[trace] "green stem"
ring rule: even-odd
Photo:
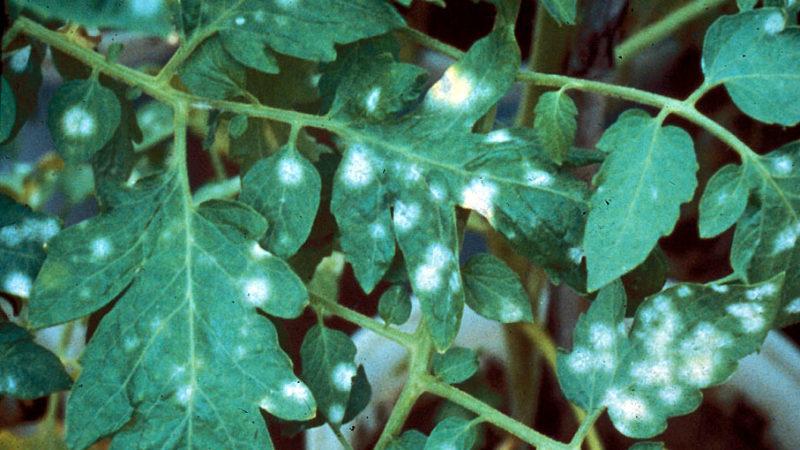
[[[565,450],[570,448],[568,445],[550,438],[519,422],[469,394],[457,388],[442,382],[430,375],[426,375],[420,379],[426,391],[446,399],[469,410],[483,418],[485,422],[489,422],[534,446],[542,449]]]
[[[21,29],[20,22],[16,21],[12,24],[11,28],[6,31],[2,38],[2,50],[5,50],[10,44],[18,35]]]
[[[226,170],[217,146],[213,146],[208,150],[210,158],[214,175],[216,181],[219,182],[223,181],[227,179],[227,175]]]
[[[572,449],[580,450],[581,447],[588,433],[591,431],[594,424],[605,409],[601,408],[591,414],[586,416],[582,421],[578,429],[569,444]]]
[[[343,450],[354,450],[351,444],[347,440],[345,436],[342,433],[339,427],[330,423],[327,423],[335,436],[342,446]]]
[[[729,0],[696,0],[677,9],[658,21],[645,27],[615,47],[614,51],[617,62],[624,63],[643,50],[662,40],[687,23],[717,8]]]

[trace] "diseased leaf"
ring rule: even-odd
[[[321,412],[330,423],[338,425],[343,422],[357,370],[354,360],[356,352],[356,348],[349,336],[337,330],[330,329],[320,325],[316,325],[307,332],[300,350],[303,366],[302,378],[308,385],[313,393]]]
[[[10,53],[3,63],[2,77],[7,81],[15,100],[15,114],[9,134],[3,139],[9,141],[14,138],[25,123],[37,113],[39,92],[42,82],[42,74],[41,65],[47,49],[43,44],[34,41]],[[0,127],[8,126],[4,118]]]
[[[598,187],[592,196],[584,240],[588,273],[588,289],[592,292],[631,270],[645,260],[659,239],[671,232],[678,218],[681,204],[692,199],[697,183],[695,174],[698,168],[691,138],[684,130],[673,126],[662,127],[661,122],[640,111],[625,112],[604,134],[597,147],[609,153],[594,181]]]
[[[235,98],[243,95],[245,91],[245,68],[235,60],[224,48],[219,38],[210,38],[199,47],[189,58],[179,73],[182,82],[188,87],[190,91],[198,95],[215,99]]]
[[[10,85],[6,79],[2,76],[0,83],[0,142],[3,142],[8,139],[11,134],[16,118],[16,101],[14,93]]]
[[[750,190],[749,181],[747,175],[742,173],[743,167],[730,164],[719,169],[709,181],[705,189],[699,205],[699,225],[700,236],[704,238],[714,237],[731,227],[741,216],[744,212],[746,207]]]
[[[30,10],[46,18],[73,21],[89,27],[112,27],[158,35],[166,35],[170,30],[170,18],[168,2],[161,0],[122,1],[108,0],[95,1],[90,3],[80,0],[12,0],[13,3]]]
[[[533,320],[531,305],[524,288],[517,274],[496,257],[490,254],[477,254],[471,258],[462,269],[466,298],[466,302],[470,308],[486,318],[504,323],[510,323],[524,321],[529,322]]]
[[[316,168],[293,147],[285,146],[273,156],[264,159],[255,164],[242,178],[241,201],[250,205],[268,220],[269,228],[262,241],[268,250],[282,257],[288,257],[294,254],[306,240],[311,230],[320,201],[321,180]]]
[[[46,349],[35,343],[31,335],[21,327],[8,322],[0,322],[0,395],[5,395],[21,399],[32,399],[45,396],[54,392],[68,389],[72,382],[58,358]]]
[[[715,21],[707,31],[703,48],[702,68],[706,78],[706,83],[713,85],[724,84],[734,103],[746,114],[762,122],[791,126],[800,122],[800,27],[787,25],[787,18],[784,12],[775,8],[763,8],[721,17]]]
[[[740,11],[745,11],[752,10],[755,6],[758,0],[737,0],[737,5]]]
[[[475,443],[477,435],[473,422],[459,417],[447,417],[436,425],[425,443],[424,450],[436,450],[444,448],[462,450],[470,450]]]
[[[352,380],[352,387],[342,423],[347,423],[355,419],[368,405],[371,399],[372,389],[367,377],[364,366],[359,365],[356,374]]]
[[[580,318],[575,331],[573,348],[570,353],[560,352],[557,361],[557,372],[561,387],[568,399],[589,412],[606,407],[616,428],[625,435],[636,438],[647,438],[663,432],[669,417],[687,414],[698,407],[702,397],[699,390],[725,382],[735,370],[740,359],[758,350],[775,320],[780,304],[780,292],[784,279],[782,274],[770,280],[756,285],[680,284],[649,298],[637,310],[632,329],[628,332],[624,324],[625,295],[619,283],[615,282],[602,289],[587,313]]]
[[[564,91],[560,90],[555,92],[546,92],[541,95],[535,108],[534,125],[537,135],[543,146],[553,161],[560,165],[566,157],[573,143],[577,129],[577,108],[572,100]]]
[[[0,193],[0,292],[26,298],[29,296],[33,281],[36,277],[45,258],[44,244],[59,232],[60,226],[56,219],[43,214],[34,212],[27,207],[17,203],[10,198]]]
[[[463,382],[473,376],[477,371],[479,367],[478,357],[475,351],[471,349],[460,347],[452,347],[442,354],[436,353],[433,357],[433,373],[444,382],[450,384],[455,384]]]
[[[308,300],[305,288],[286,263],[262,250],[253,238],[264,233],[267,223],[250,208],[232,201],[214,201],[193,208],[187,181],[175,166],[130,186],[105,186],[107,210],[99,216],[64,230],[48,244],[48,256],[33,287],[29,319],[35,327],[49,326],[89,314],[118,297],[112,309],[104,316],[81,358],[82,371],[67,403],[67,443],[73,448],[85,448],[104,436],[113,435],[112,445],[123,448],[171,445],[190,448],[263,448],[270,445],[267,430],[257,412],[258,406],[283,419],[302,420],[315,415],[315,403],[308,388],[293,374],[290,360],[279,347],[276,331],[270,321],[258,314],[256,307],[279,317],[297,317]]]
[[[379,300],[378,308],[378,312],[385,323],[390,324],[400,325],[404,323],[409,319],[412,307],[410,293],[403,286],[395,285],[382,294]]]
[[[114,92],[103,86],[95,79],[69,81],[60,86],[49,103],[47,123],[56,148],[68,161],[85,162],[111,139],[120,123],[121,115],[121,106]]]
[[[575,24],[577,4],[577,0],[541,0],[542,4],[553,19],[560,24]]]

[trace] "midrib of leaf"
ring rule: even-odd
[[[762,162],[758,159],[758,155],[755,154],[751,155],[747,155],[750,157],[750,161],[754,163],[759,173],[765,181],[769,183],[778,195],[795,221],[797,221],[800,217],[794,207],[781,188],[775,181],[774,178],[764,166]]]

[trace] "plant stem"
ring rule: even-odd
[[[599,409],[582,419],[579,427],[569,444],[571,448],[578,450],[580,449],[584,440],[598,418],[603,412],[605,408],[599,408]]]
[[[375,447],[376,450],[384,450],[393,438],[398,435],[418,398],[425,390],[424,381],[428,376],[429,366],[433,347],[423,321],[419,325],[414,337],[416,341],[414,346],[409,348],[410,356],[410,361],[407,380],[395,404]]]
[[[615,47],[614,52],[616,60],[620,63],[624,63],[643,50],[662,40],[687,23],[711,11],[725,3],[728,0],[695,0],[673,11],[658,21],[643,28]]]
[[[351,444],[347,440],[343,434],[338,426],[334,425],[329,422],[328,424],[333,433],[336,437],[342,446],[343,450],[354,450]]]
[[[478,415],[488,422],[510,433],[537,448],[558,450],[569,449],[568,445],[550,438],[506,415],[480,400],[457,388],[442,382],[430,375],[425,375],[421,380],[426,391],[446,399],[467,409]]]

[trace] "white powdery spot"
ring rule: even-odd
[[[475,90],[474,84],[469,75],[461,73],[461,71],[458,67],[452,66],[446,71],[441,79],[431,87],[428,95],[431,100],[437,103],[453,108],[461,107],[470,102]]]
[[[7,293],[20,297],[26,298],[29,297],[32,285],[31,278],[27,275],[23,273],[14,271],[8,274],[4,281],[3,288]]]
[[[18,72],[23,72],[26,68],[28,64],[30,57],[32,47],[28,45],[19,50],[13,54],[10,58],[9,62],[9,66],[13,71]]]
[[[247,355],[247,351],[244,346],[239,345],[235,348],[234,353],[236,357],[238,361],[242,359]]]
[[[693,356],[685,359],[680,372],[682,378],[688,383],[697,387],[703,387],[708,386],[712,382],[716,364],[713,356],[709,354],[697,354]]]
[[[106,238],[97,238],[91,242],[91,249],[92,257],[96,259],[104,259],[109,256],[112,250],[112,245],[110,241]]]
[[[585,373],[593,369],[595,365],[595,361],[591,351],[584,348],[579,347],[574,349],[568,358],[568,364],[571,370],[576,373]]]
[[[684,355],[689,354],[714,354],[726,346],[730,345],[732,341],[729,335],[717,329],[710,322],[701,322],[694,328],[692,332],[681,344],[681,349]]]
[[[245,299],[247,302],[255,306],[261,306],[268,300],[270,293],[270,287],[268,282],[265,278],[260,277],[247,280],[244,284],[243,291]]]
[[[405,181],[417,181],[421,179],[422,175],[422,171],[420,167],[416,164],[410,164],[405,170]]]
[[[386,237],[386,230],[384,226],[380,223],[375,223],[370,226],[370,234],[372,238],[377,239],[382,239]]]
[[[765,32],[771,35],[777,34],[783,31],[785,27],[785,19],[784,15],[780,12],[774,12],[767,17],[764,22],[764,28]]]
[[[211,104],[210,103],[201,101],[191,102],[191,106],[196,109],[203,110],[211,110],[212,108]]]
[[[653,186],[650,189],[651,196],[652,200],[657,200],[659,197],[659,192],[657,188]]]
[[[327,416],[330,422],[334,424],[338,424],[341,423],[344,417],[345,409],[343,405],[336,403],[329,407],[328,411]]]
[[[6,382],[5,383],[6,389],[4,389],[8,392],[12,392],[16,389],[17,385],[17,380],[9,374],[6,378]]]
[[[431,184],[430,189],[429,187],[430,193],[432,198],[438,201],[440,201],[444,200],[446,196],[446,192],[445,191],[440,185],[436,184]]]
[[[692,293],[692,289],[688,286],[682,285],[684,286],[680,286],[677,290],[677,294],[680,298],[684,298],[689,297]]]
[[[742,327],[746,332],[751,333],[762,331],[766,323],[764,316],[765,309],[763,305],[752,303],[735,303],[727,306],[726,311],[730,314],[739,319]]]
[[[187,405],[192,398],[194,393],[194,386],[190,385],[186,385],[179,388],[176,392],[176,398],[178,402],[182,405]]]
[[[680,387],[672,385],[660,389],[658,394],[660,399],[665,403],[669,405],[675,405],[681,400],[683,393],[682,389]]]
[[[123,347],[125,351],[129,352],[133,350],[138,346],[139,342],[139,341],[136,337],[132,336],[126,336],[123,342]]]
[[[632,367],[631,373],[633,377],[646,384],[654,385],[655,384],[666,384],[672,382],[672,365],[665,359],[661,359],[663,360],[639,362]]]
[[[450,276],[449,283],[449,287],[452,292],[457,292],[460,290],[462,285],[460,276],[458,272],[457,271],[453,271]]]
[[[81,106],[76,105],[67,110],[62,117],[62,126],[65,134],[72,137],[84,138],[93,135],[95,131],[96,125],[95,119],[91,113]]]
[[[553,183],[553,176],[550,174],[544,171],[536,169],[530,169],[526,174],[526,179],[529,185],[539,187],[548,186]]]
[[[15,247],[22,242],[22,235],[20,227],[13,225],[9,225],[0,229],[0,240],[5,246],[10,247]]]
[[[297,402],[307,403],[311,397],[310,391],[308,389],[304,384],[298,381],[289,381],[284,383],[281,389],[282,395],[287,398]]]
[[[493,183],[485,181],[482,179],[473,179],[464,189],[461,194],[462,198],[462,206],[467,209],[471,209],[476,211],[488,219],[492,219],[494,207],[493,199],[497,192],[497,188]]]
[[[279,177],[283,184],[290,185],[297,185],[303,180],[303,168],[300,162],[296,158],[288,157],[281,160],[278,165]]]
[[[800,234],[800,224],[795,224],[789,226],[778,234],[774,242],[773,247],[773,255],[775,255],[791,249],[794,247]]]
[[[253,242],[250,247],[250,251],[249,251],[251,258],[256,259],[254,260],[260,261],[272,255],[269,251],[265,250],[257,243]]]
[[[605,351],[597,354],[595,358],[594,364],[597,369],[602,370],[608,372],[613,372],[617,366],[617,362],[615,354],[611,352]]]
[[[368,112],[374,112],[376,109],[380,100],[381,92],[381,87],[375,87],[370,90],[365,99],[365,107]]]
[[[503,323],[512,323],[522,321],[524,314],[522,309],[511,301],[506,300],[501,303],[500,317]]]
[[[185,373],[187,367],[179,365],[174,365],[173,368],[171,375],[172,378],[177,378],[181,376]]]
[[[417,224],[421,212],[419,204],[415,203],[410,203],[408,204],[401,201],[397,201],[394,206],[393,215],[393,220],[395,228],[399,231],[404,232],[409,230]]]
[[[756,300],[760,300],[765,297],[773,296],[777,291],[775,285],[771,283],[769,283],[750,289],[746,293],[746,298],[752,301]]]
[[[506,128],[501,130],[497,130],[487,134],[485,138],[484,137],[484,142],[489,143],[504,143],[512,140],[512,136]]]
[[[370,183],[374,176],[373,164],[369,161],[366,148],[358,144],[352,146],[348,152],[346,161],[344,163],[343,176],[347,184],[352,187],[362,187]]]
[[[43,244],[59,232],[60,228],[58,222],[54,219],[42,219],[26,218],[19,224],[8,225],[0,229],[0,241],[10,247],[14,247],[23,242],[33,242]]]
[[[333,369],[331,375],[331,380],[334,387],[338,390],[344,392],[348,392],[352,386],[352,380],[356,373],[356,369],[352,363],[347,363],[343,362],[336,365]]]
[[[234,19],[234,23],[238,26],[243,26],[246,22],[246,21],[245,17],[241,16],[239,16]]]
[[[162,0],[131,0],[129,5],[131,12],[135,15],[148,17],[153,15],[158,12],[161,7]]]
[[[726,293],[729,291],[729,287],[725,285],[713,284],[711,284],[710,287],[714,292],[721,293]]]
[[[627,422],[638,421],[643,420],[649,416],[649,409],[647,403],[643,400],[635,396],[620,392],[612,388],[605,397],[604,403],[610,408],[617,410],[621,419]]]
[[[424,292],[428,292],[436,290],[440,287],[442,281],[439,267],[429,264],[423,264],[415,270],[414,283],[416,288]]]
[[[604,324],[595,323],[590,326],[589,333],[589,338],[593,346],[597,349],[608,349],[614,344],[614,333],[612,328]]]
[[[568,257],[572,262],[579,265],[584,255],[582,249],[577,247],[573,247],[568,250]]]
[[[796,314],[800,313],[800,297],[798,297],[789,302],[784,309],[785,312],[791,314]]]
[[[787,175],[791,172],[794,165],[793,160],[789,157],[784,155],[779,157],[775,158],[772,163],[774,171],[781,175]],[[777,13],[774,15],[778,15],[782,17],[783,16]]]

